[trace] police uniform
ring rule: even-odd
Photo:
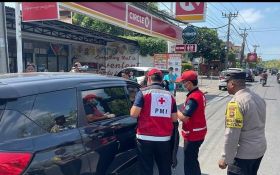
[[[199,149],[205,138],[207,131],[206,119],[205,114],[206,100],[203,92],[200,91],[198,87],[193,88],[187,95],[186,101],[183,106],[180,110],[184,116],[190,117],[187,122],[183,122],[182,127],[182,135],[184,139],[184,167],[185,175],[200,175],[201,173],[200,166],[198,160]],[[197,80],[197,75],[194,71],[190,70],[184,72],[181,77],[176,80],[178,82],[186,81]]]
[[[222,157],[228,165],[228,175],[256,175],[262,158],[266,150],[267,145],[265,135],[266,106],[265,101],[258,95],[247,88],[245,88],[236,92],[233,97],[227,105],[226,109],[225,130],[225,142],[223,148]],[[234,72],[226,75],[226,81],[234,79],[244,79],[245,82],[246,75],[245,72]]]
[[[147,87],[141,89],[137,94],[135,98],[134,106],[141,108],[140,114],[138,118],[137,132],[136,136],[137,140],[138,155],[140,167],[140,174],[151,175],[153,174],[153,168],[154,158],[159,170],[159,174],[164,175],[171,175],[171,146],[170,141],[173,129],[173,123],[171,115],[173,113],[177,113],[177,108],[175,99],[171,93],[163,88],[160,83],[154,83]],[[157,68],[154,72],[152,68],[150,75],[151,77],[152,73],[157,73]]]

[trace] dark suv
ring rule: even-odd
[[[27,175],[79,175],[124,174],[135,174],[137,157],[136,154],[135,129],[137,121],[129,116],[129,110],[135,97],[135,93],[140,89],[138,84],[121,78],[101,76],[100,75],[79,73],[27,73],[23,74],[5,74],[0,76],[0,174],[18,175],[22,174]]]

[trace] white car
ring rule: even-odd
[[[229,68],[229,69],[222,71],[219,76],[219,82],[218,87],[219,85],[219,90],[226,89],[227,89],[227,82],[225,80],[226,73],[227,74],[231,72],[239,72],[244,71],[244,69],[238,68]]]
[[[117,74],[117,76],[121,77],[121,73],[123,72],[127,72],[125,71],[129,72],[131,71],[133,72],[135,77],[136,77],[138,84],[141,84],[144,80],[146,73],[153,68],[155,67],[128,67],[123,69]],[[160,69],[164,75],[165,75],[169,73],[168,69]]]

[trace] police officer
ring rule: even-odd
[[[173,127],[173,122],[177,122],[177,108],[175,99],[172,94],[164,89],[161,85],[163,75],[161,71],[153,67],[147,74],[147,87],[141,89],[137,94],[133,105],[130,112],[130,116],[138,118],[137,135],[136,133],[137,141],[137,146],[139,161],[139,170],[140,175],[153,175],[153,167],[154,161],[156,162],[160,175],[171,175],[171,143],[170,141],[172,133]]]
[[[227,87],[228,93],[234,95],[230,102],[227,105],[226,109],[225,132],[225,139],[222,153],[221,158],[219,161],[219,168],[224,169],[228,166],[227,171],[228,175],[256,175],[261,161],[264,154],[266,150],[267,145],[265,135],[266,107],[266,103],[260,96],[253,92],[245,86],[246,72],[233,72],[226,75]]]
[[[186,100],[183,106],[178,113],[178,118],[183,122],[182,129],[182,135],[184,139],[184,167],[185,175],[201,175],[200,164],[199,166],[198,157],[199,149],[204,140],[207,130],[205,115],[205,110],[206,102],[205,97],[203,92],[201,92],[197,86],[198,82],[197,75],[195,71],[191,70],[188,70],[183,73],[181,77],[177,78],[176,82],[179,82],[183,84],[183,88],[188,92]]]

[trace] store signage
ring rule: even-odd
[[[182,29],[174,24],[171,24],[144,11],[138,8],[128,4],[125,2],[60,2],[60,6],[64,8],[72,10],[91,17],[96,18],[110,24],[116,25],[123,28],[151,36],[163,38],[163,39],[177,43],[179,42],[182,43]]]
[[[58,2],[22,2],[22,21],[25,22],[37,21],[52,20],[58,20],[59,18],[59,11]]]
[[[247,62],[257,62],[258,60],[257,54],[255,53],[248,53],[247,56]]]
[[[182,53],[187,52],[197,52],[197,44],[183,44],[181,45],[176,45],[175,48],[175,52],[184,52]]]
[[[205,21],[206,9],[206,2],[176,2],[176,19],[181,20],[187,22],[200,22]]]
[[[182,36],[185,42],[190,43],[194,41],[195,41],[195,40],[197,36],[197,31],[195,27],[193,26],[189,26],[185,28],[182,32]]]
[[[128,6],[128,21],[127,19],[128,24],[133,25],[137,27],[143,28],[146,29],[151,30],[151,15],[150,15],[143,11],[141,11],[131,6]]]

